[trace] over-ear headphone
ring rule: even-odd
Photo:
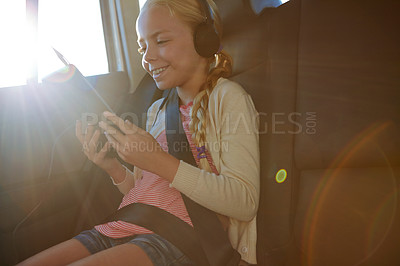
[[[207,2],[207,0],[198,0],[198,2],[204,10],[206,16],[206,20],[202,23],[197,26],[194,33],[194,42],[195,48],[198,54],[203,57],[207,58],[211,57],[219,51],[220,45],[220,40],[218,34],[214,25],[214,19],[212,13],[211,8]]]

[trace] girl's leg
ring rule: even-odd
[[[147,254],[138,246],[130,243],[126,243],[105,250],[84,258],[72,264],[74,266],[86,266],[117,265],[131,265],[148,266],[152,266],[153,264]]]
[[[32,266],[55,265],[66,265],[91,255],[84,245],[76,239],[72,239],[67,241],[66,241],[59,244],[43,251],[37,254],[18,264],[20,266]]]

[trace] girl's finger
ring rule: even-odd
[[[100,151],[96,154],[96,161],[102,161],[105,157],[107,153],[110,148],[111,147],[112,147],[111,143],[107,141]]]
[[[129,121],[130,120],[125,120],[124,123],[125,132],[124,132],[126,135],[138,133],[140,134],[146,132],[146,131],[137,126]]]
[[[124,137],[125,135],[121,133],[121,132],[110,125],[109,125],[103,121],[102,120],[99,124],[100,127],[105,130],[105,134],[106,132],[108,136],[112,136],[116,141],[120,142],[120,143],[124,141]]]
[[[90,156],[95,156],[95,155],[97,152],[98,138],[99,140],[100,134],[100,130],[96,130],[93,135],[88,145],[89,145],[89,152]]]
[[[138,133],[140,129],[140,128],[135,125],[131,123],[127,120],[124,121],[119,117],[107,111],[102,114],[106,117],[106,118],[115,124],[125,135]]]
[[[86,144],[90,144],[89,143],[93,134],[94,128],[94,126],[90,125],[89,125],[86,130],[85,132],[84,141]]]
[[[76,136],[80,142],[82,144],[83,144],[84,138],[84,136],[82,130],[82,122],[80,120],[76,120],[76,124],[75,131]]]
[[[119,143],[114,137],[114,136],[111,135],[106,132],[105,131],[105,135],[108,141],[109,143],[110,141],[110,144],[114,146],[115,149]]]
[[[120,128],[122,132],[124,132],[123,129],[124,125],[124,121],[119,117],[118,116],[107,111],[103,112],[104,117],[110,121],[119,128]]]

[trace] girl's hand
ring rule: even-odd
[[[95,130],[95,126],[89,125],[84,133],[82,130],[82,122],[79,120],[77,120],[76,125],[76,135],[80,142],[83,146],[83,152],[88,158],[90,160],[109,174],[119,180],[119,173],[123,168],[120,162],[115,158],[109,158],[105,156],[111,147],[111,144],[108,142],[105,143],[101,150],[97,152],[98,141],[101,133],[99,129]]]
[[[164,151],[151,134],[126,120],[125,122],[119,117],[108,112],[103,112],[104,116],[118,127],[120,131],[102,121],[98,125],[105,130],[107,139],[116,150],[121,159],[144,170],[154,173],[172,182],[179,165],[179,160]]]

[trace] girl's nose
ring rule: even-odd
[[[143,56],[143,60],[147,63],[148,63],[155,60],[157,57],[154,49],[152,49],[149,47],[148,47],[145,52]]]

